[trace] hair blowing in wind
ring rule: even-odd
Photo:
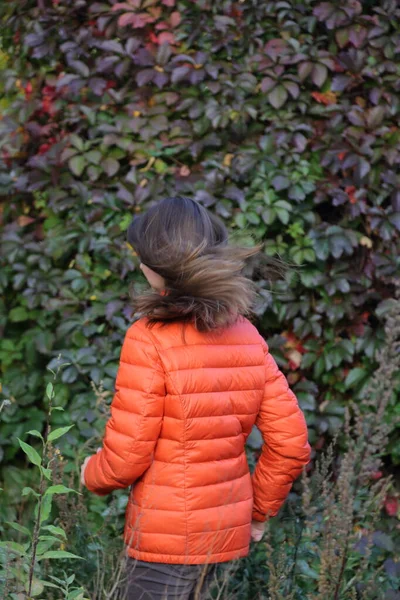
[[[142,262],[164,278],[166,285],[164,293],[150,292],[133,298],[136,310],[148,318],[150,326],[160,322],[181,321],[192,322],[199,331],[208,331],[232,324],[241,315],[250,314],[255,297],[255,285],[242,274],[246,259],[257,253],[260,247],[242,248],[229,245],[226,228],[221,221],[196,202],[188,198],[178,196],[167,198],[155,205],[144,214],[134,218],[128,230],[128,241],[134,248]]]

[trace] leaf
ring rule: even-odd
[[[300,89],[297,83],[291,81],[287,81],[283,83],[285,87],[294,99],[298,98],[298,97],[300,93]]]
[[[6,541],[4,542],[0,542],[0,548],[3,548],[7,550],[12,553],[18,554],[22,556],[26,556],[26,551],[23,545],[20,544],[12,541]]]
[[[101,165],[109,177],[111,177],[117,173],[120,167],[120,166],[119,162],[115,159],[109,157],[102,161]]]
[[[29,430],[27,433],[27,435],[31,435],[39,438],[43,441],[44,441],[42,436],[40,432],[36,430]]]
[[[299,64],[298,72],[300,80],[303,81],[308,77],[312,71],[314,66],[312,62],[303,62]]]
[[[47,526],[43,526],[42,529],[54,534],[55,535],[59,535],[63,537],[64,539],[68,539],[67,538],[65,531],[61,528],[53,525],[45,525]]]
[[[266,77],[262,79],[261,84],[261,90],[265,93],[266,93],[270,91],[274,88],[277,83],[276,80],[275,80],[270,77]]]
[[[16,307],[12,309],[11,310],[8,315],[9,320],[13,322],[21,322],[26,320],[30,317],[28,313],[24,307]]]
[[[178,67],[173,69],[171,76],[171,82],[174,83],[178,83],[183,80],[186,76],[191,70],[192,69],[188,66],[180,66]]]
[[[102,153],[96,150],[92,150],[92,151],[87,152],[84,156],[86,160],[90,163],[94,165],[98,165],[99,164],[102,157]]]
[[[284,86],[279,85],[273,89],[268,95],[268,99],[271,104],[274,108],[278,109],[282,107],[286,101],[288,97],[288,93]]]
[[[52,506],[52,502],[53,496],[54,495],[51,494],[43,496],[41,504],[40,523],[41,524],[49,518]],[[38,504],[35,508],[35,516],[37,519],[38,513]]]
[[[373,129],[379,126],[382,122],[384,118],[385,114],[385,107],[380,105],[370,109],[367,116],[367,124],[370,129]]]
[[[75,69],[78,73],[84,77],[89,77],[90,73],[89,67],[84,63],[81,61],[77,60],[75,61],[70,61],[70,66]]]
[[[5,523],[17,531],[29,537],[31,537],[31,532],[25,527],[17,523],[7,522]]]
[[[21,494],[22,496],[26,496],[30,494],[32,494],[36,497],[39,498],[40,496],[37,492],[30,487],[24,487],[22,490]]]
[[[366,370],[362,368],[357,367],[350,370],[346,378],[344,383],[346,388],[348,389],[356,386],[364,380],[365,380],[368,375],[367,371]]]
[[[69,159],[68,163],[71,170],[74,174],[75,175],[79,177],[81,176],[85,168],[86,164],[86,162],[83,156],[74,156],[73,158]]]
[[[38,466],[41,465],[42,460],[40,456],[34,448],[28,444],[27,444],[18,438],[17,438],[21,448],[27,455],[30,461],[34,464]]]
[[[312,79],[313,83],[319,87],[323,87],[322,86],[326,80],[328,74],[328,70],[326,66],[319,63],[319,64],[314,65],[312,72]]]
[[[66,551],[58,550],[54,550],[56,551],[51,551],[45,552],[42,556],[38,557],[37,561],[41,560],[46,559],[74,559],[87,560],[82,557],[76,555]]]
[[[74,425],[58,428],[50,432],[48,436],[48,441],[53,441],[57,439],[62,436],[70,430]]]
[[[36,596],[41,595],[44,589],[44,582],[43,582],[38,579],[34,577],[33,577],[32,581],[31,590],[31,595],[32,597]],[[28,580],[25,584],[25,591],[28,592],[29,586],[29,582]]]
[[[71,488],[69,488],[61,484],[57,484],[57,485],[50,486],[46,491],[44,495],[45,497],[50,495],[57,494],[71,493],[70,492],[78,493],[77,491]]]
[[[39,467],[43,475],[50,481],[52,480],[52,473],[51,469],[40,466],[41,467]]]
[[[290,186],[290,182],[288,178],[282,175],[276,175],[272,180],[272,184],[275,190],[279,191],[285,189],[286,189]]]
[[[46,395],[50,401],[54,396],[54,390],[53,385],[50,381],[47,385],[46,390]]]

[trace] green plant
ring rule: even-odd
[[[54,393],[53,383],[49,382],[46,389],[48,408],[45,437],[38,430],[31,430],[26,434],[39,438],[42,444],[42,450],[39,454],[33,446],[19,439],[20,446],[30,462],[36,468],[39,480],[36,490],[31,487],[23,487],[22,497],[31,496],[35,499],[34,518],[31,529],[17,522],[8,522],[7,525],[26,541],[18,542],[12,540],[0,542],[0,556],[2,567],[0,574],[0,582],[4,598],[20,598],[21,593],[26,592],[26,598],[41,596],[45,588],[62,589],[65,600],[85,600],[82,588],[71,587],[75,577],[65,575],[64,580],[50,576],[54,582],[40,578],[40,561],[55,559],[79,559],[80,557],[65,550],[66,536],[63,528],[48,523],[55,495],[72,493],[76,491],[61,484],[52,484],[54,463],[60,455],[59,448],[54,448],[53,443],[67,433],[74,425],[52,429],[50,421],[53,411],[64,409],[53,405]],[[55,380],[61,368],[66,365],[59,362],[57,371],[51,370]],[[3,401],[2,406],[8,401]]]

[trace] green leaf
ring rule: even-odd
[[[26,555],[26,551],[23,545],[20,544],[12,541],[6,541],[4,542],[0,542],[0,548],[4,548],[10,552],[24,556]]]
[[[59,438],[69,431],[74,425],[58,428],[50,432],[48,436],[48,441],[53,441]]]
[[[246,218],[244,214],[242,213],[236,213],[234,219],[235,222],[238,227],[242,229],[246,226]]]
[[[49,518],[52,506],[52,503],[53,495],[51,494],[47,495],[45,495],[42,499],[41,505],[40,524],[41,524]],[[35,517],[37,517],[37,512],[38,504],[35,509]]]
[[[117,173],[120,167],[120,165],[118,161],[112,158],[105,158],[107,159],[103,160],[101,164],[104,170],[107,174],[110,178],[111,177]]]
[[[22,449],[27,455],[30,461],[34,464],[38,466],[41,465],[42,460],[40,456],[34,448],[28,444],[27,444],[18,438],[17,438],[20,445]]]
[[[368,374],[365,369],[357,367],[350,370],[345,380],[345,387],[348,389],[356,386],[368,377]]]
[[[80,177],[85,169],[86,163],[85,159],[81,156],[75,156],[69,160],[68,163],[70,168],[74,175]]]
[[[60,543],[60,540],[57,538],[53,538],[50,536],[44,536],[48,538],[49,539],[43,539],[37,543],[36,556],[38,558],[48,551],[55,543]]]
[[[36,498],[40,497],[40,495],[34,490],[30,487],[24,487],[21,494],[22,496],[26,496],[30,494],[33,494]]]
[[[290,216],[288,211],[278,207],[276,206],[274,207],[278,218],[283,224],[287,224],[289,221]]]
[[[69,138],[70,141],[73,146],[78,150],[82,152],[84,149],[84,142],[82,138],[75,134],[71,134]]]
[[[42,594],[42,593],[44,589],[44,582],[43,582],[36,578],[33,578],[32,581],[31,592],[31,596],[34,597]],[[25,591],[28,592],[29,586],[29,582],[28,580],[25,584]]]
[[[73,493],[78,493],[77,491],[71,488],[69,488],[61,484],[57,484],[57,485],[50,486],[46,491],[44,495],[45,497],[49,495],[66,493],[75,492]]]
[[[55,535],[59,535],[63,537],[64,539],[68,539],[67,538],[65,531],[61,528],[53,525],[45,525],[47,526],[43,526],[42,529],[54,534]]]
[[[52,479],[52,473],[51,469],[47,468],[45,468],[42,466],[39,467],[41,471],[45,478],[46,477],[50,482]]]
[[[264,222],[268,225],[272,224],[275,220],[277,215],[275,210],[271,208],[266,208],[262,213],[262,218]]]
[[[76,555],[69,552],[60,550],[55,550],[57,551],[50,551],[46,552],[41,556],[37,559],[39,560],[48,559],[63,559],[61,558],[68,559],[76,559],[85,560],[84,558]]]
[[[5,523],[17,531],[29,537],[31,537],[31,532],[25,527],[17,523],[7,522]]]
[[[50,381],[47,385],[46,390],[46,395],[50,401],[54,396],[54,388],[52,383]]]
[[[24,307],[14,307],[16,308],[11,309],[8,315],[10,321],[15,322],[21,322],[26,320],[30,317],[28,313]]]
[[[102,157],[102,155],[99,151],[95,150],[94,150],[87,152],[85,155],[86,160],[90,163],[94,165],[98,165],[99,164]]]
[[[27,435],[31,435],[39,438],[44,442],[43,438],[40,432],[36,430],[31,430],[27,432]]]

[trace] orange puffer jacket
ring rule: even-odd
[[[192,326],[178,323],[148,328],[143,318],[131,326],[124,341],[111,411],[112,415],[106,427],[103,449],[89,460],[85,474],[87,489],[100,495],[132,485],[127,508],[124,537],[130,557],[151,562],[196,564],[222,562],[248,555],[251,519],[264,521],[267,515],[276,515],[295,479],[309,459],[310,451],[305,420],[295,397],[255,327],[243,317],[234,325],[218,333],[200,333]],[[245,442],[255,423],[260,430],[265,442],[252,479],[249,473],[245,452]]]

